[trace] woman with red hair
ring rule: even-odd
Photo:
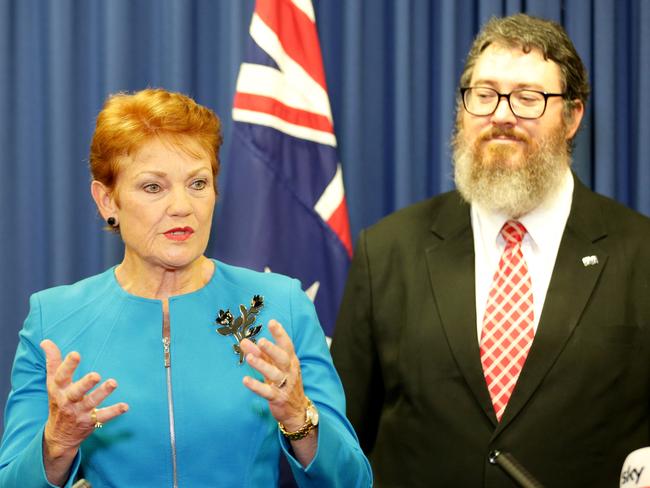
[[[371,470],[345,414],[344,395],[313,306],[296,281],[277,274],[256,272],[231,266],[205,256],[217,194],[218,152],[221,143],[220,122],[214,113],[185,96],[159,89],[149,89],[136,93],[110,96],[98,117],[90,152],[91,194],[108,229],[120,236],[126,248],[120,265],[74,284],[46,290],[32,295],[29,314],[20,335],[5,418],[6,426],[0,454],[0,486],[71,486],[81,475],[94,486],[145,487],[271,486],[277,484],[280,455],[285,456],[300,486],[370,486]]]

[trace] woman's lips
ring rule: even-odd
[[[190,238],[194,231],[191,227],[185,227],[181,228],[174,228],[164,232],[164,236],[168,239],[175,241],[184,241]]]

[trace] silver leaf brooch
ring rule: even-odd
[[[215,323],[220,326],[216,331],[223,336],[233,335],[237,341],[233,346],[234,353],[239,355],[239,364],[242,364],[244,360],[244,354],[240,347],[241,340],[248,339],[255,343],[256,341],[255,337],[261,330],[263,325],[255,325],[255,321],[264,304],[264,298],[260,295],[254,295],[251,301],[250,307],[246,308],[243,304],[239,306],[240,316],[235,319],[229,309],[223,310],[220,309]]]

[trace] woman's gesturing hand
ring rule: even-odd
[[[81,442],[92,433],[96,425],[100,425],[126,412],[128,408],[127,403],[118,403],[104,408],[97,408],[116,388],[118,383],[113,379],[109,379],[91,391],[101,380],[99,373],[91,372],[77,381],[73,381],[73,375],[80,362],[80,354],[72,351],[63,360],[60,351],[54,342],[46,339],[40,345],[46,356],[47,387],[49,406],[49,413],[44,432],[44,460],[49,481],[60,481],[60,476],[66,474]],[[65,467],[65,473],[60,473],[61,467]]]
[[[288,431],[296,431],[305,423],[305,412],[307,401],[303,388],[300,364],[294,350],[293,343],[281,325],[276,320],[271,320],[268,325],[270,331],[276,342],[275,344],[263,338],[255,344],[248,340],[241,341],[241,347],[246,355],[247,362],[264,376],[264,383],[248,376],[244,377],[243,382],[249,389],[268,400],[271,413]]]

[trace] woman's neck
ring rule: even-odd
[[[127,254],[121,264],[116,267],[115,274],[116,278],[121,287],[129,293],[146,298],[165,300],[172,296],[190,293],[203,287],[209,282],[214,272],[214,263],[203,255],[186,267],[179,269],[168,269],[148,263],[140,259],[133,259]]]

